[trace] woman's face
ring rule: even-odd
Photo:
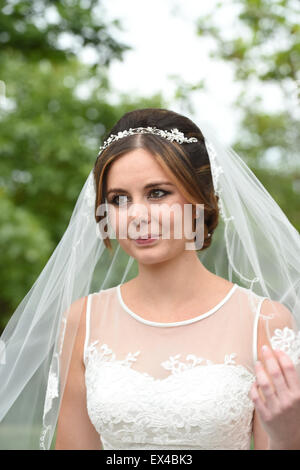
[[[106,198],[108,203],[109,221],[120,244],[126,253],[132,256],[140,262],[149,264],[153,264],[167,260],[177,255],[185,249],[186,241],[190,246],[193,241],[192,230],[192,205],[184,198],[168,175],[151,154],[146,149],[137,149],[127,153],[112,163],[107,176],[107,189]],[[157,238],[152,243],[140,244],[135,240],[139,237],[146,238],[150,235]],[[184,221],[187,227],[184,233]],[[184,204],[187,211],[184,215]]]

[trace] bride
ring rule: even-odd
[[[6,346],[6,363],[0,370],[1,384],[1,448],[34,448],[85,449],[250,449],[252,437],[255,449],[300,449],[300,374],[299,290],[300,264],[295,255],[300,246],[299,235],[255,176],[233,150],[224,148],[211,129],[203,125],[200,130],[189,118],[165,109],[147,108],[126,113],[110,131],[79,197],[66,232],[38,280],[17,309],[1,338]]]

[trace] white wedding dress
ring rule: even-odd
[[[250,449],[254,407],[248,393],[255,378],[254,365],[257,359],[257,327],[264,298],[235,283],[225,297],[215,306],[205,313],[187,320],[173,323],[160,323],[146,320],[129,309],[122,299],[120,285],[88,295],[84,355],[87,408],[90,419],[98,433],[104,450],[161,449],[215,449]],[[296,363],[300,355],[300,338],[295,336],[292,330],[288,326],[273,331],[272,345],[290,352]]]

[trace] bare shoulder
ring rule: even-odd
[[[78,323],[78,322],[81,318],[82,317],[86,307],[87,301],[88,296],[85,296],[80,298],[73,302],[67,310],[67,319],[68,323],[73,324]]]
[[[84,365],[83,361],[83,357],[84,345],[86,333],[86,319],[87,301],[88,297],[86,296],[78,299],[71,304],[67,312],[67,318],[65,336],[64,340],[64,344],[73,344],[72,360],[77,362],[77,361]]]
[[[278,328],[282,328],[286,326],[293,327],[293,315],[291,311],[282,303],[267,298],[263,300],[261,308],[261,319],[264,319],[271,323],[273,327]]]

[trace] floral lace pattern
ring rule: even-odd
[[[87,408],[91,421],[100,435],[105,449],[249,449],[252,429],[252,421],[254,406],[248,395],[255,376],[244,367],[236,364],[234,360],[235,354],[226,355],[222,364],[217,364],[192,354],[186,356],[185,361],[180,359],[180,353],[161,363],[162,368],[172,371],[166,378],[158,379],[132,368],[141,352],[128,353],[124,359],[118,360],[115,353],[106,344],[96,347],[99,342],[95,341],[86,348],[85,355],[86,370],[85,375],[87,395]]]
[[[275,329],[274,334],[271,339],[271,344],[273,349],[278,349],[283,351],[288,354],[295,365],[300,364],[300,331],[297,333],[288,327],[284,327],[283,329]]]
[[[58,371],[59,357],[58,353],[55,353],[53,357],[53,361],[51,365],[48,377],[47,389],[45,399],[43,416],[43,420],[45,420],[45,417],[52,407],[52,404],[53,400],[59,396],[59,384]]]
[[[46,450],[46,440],[49,436],[46,435],[51,431],[52,427],[49,423],[49,421],[47,425],[48,418],[48,414],[53,406],[53,400],[59,397],[59,353],[54,353],[53,360],[49,371],[47,387],[45,398],[43,416],[43,426],[42,431],[40,437],[40,449]]]
[[[165,369],[170,370],[172,374],[180,373],[185,370],[190,369],[194,367],[199,364],[209,365],[213,365],[215,363],[212,361],[201,357],[197,357],[197,356],[193,354],[186,355],[186,360],[191,362],[183,362],[178,360],[181,355],[182,354],[178,354],[174,356],[170,356],[168,360],[161,363],[161,364]],[[234,357],[237,357],[234,353],[230,355],[225,355],[224,364],[235,364]]]
[[[49,373],[47,390],[44,409],[44,417],[52,407],[52,402],[54,398],[58,397],[58,387],[59,385],[58,378],[57,374],[52,372]]]

